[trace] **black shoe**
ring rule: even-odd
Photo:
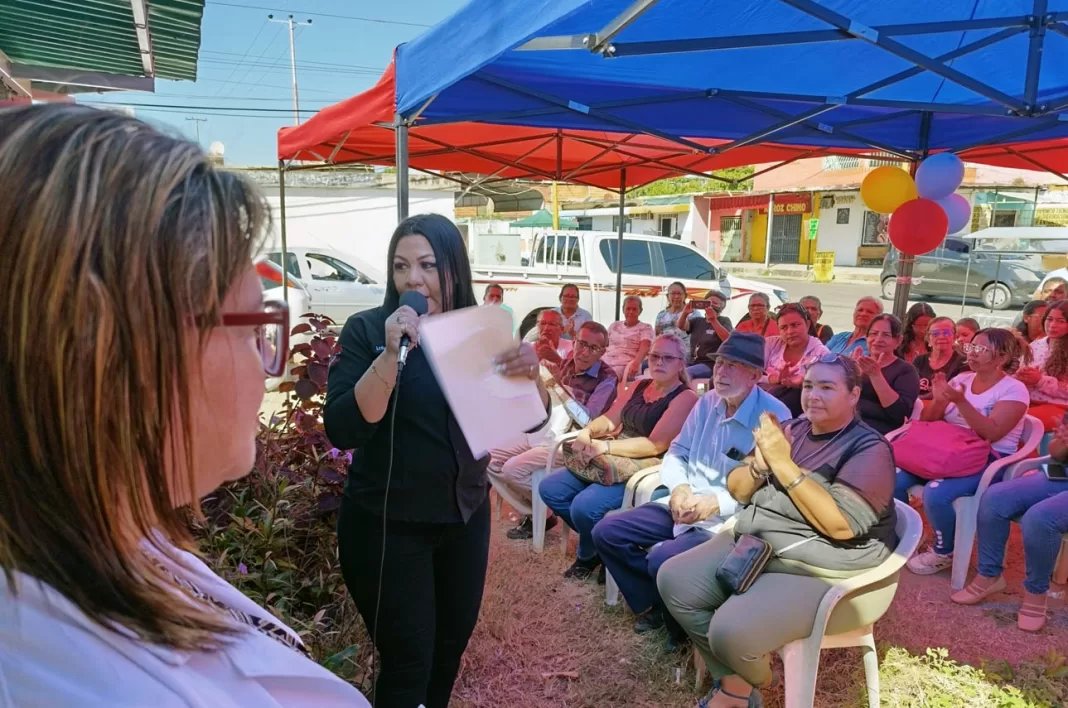
[[[589,579],[593,573],[600,567],[601,563],[599,557],[595,556],[594,558],[586,561],[577,559],[563,575],[565,579],[585,580]]]
[[[657,630],[664,626],[665,622],[662,611],[657,608],[652,608],[637,617],[634,624],[634,632],[640,634]]]
[[[524,519],[515,527],[507,531],[506,535],[509,540],[523,540],[532,539],[533,535],[533,527],[531,517],[524,517]]]
[[[664,642],[664,651],[667,653],[674,653],[689,648],[689,638],[684,632],[676,633],[669,630]]]
[[[598,585],[604,586],[606,583],[607,575],[606,566],[602,565],[601,566],[598,573],[597,580]]]

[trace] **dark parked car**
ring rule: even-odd
[[[1042,274],[1034,269],[1032,259],[1017,255],[1002,255],[999,268],[997,254],[980,249],[972,254],[969,270],[970,242],[957,238],[947,238],[936,250],[915,259],[911,292],[918,295],[961,299],[967,277],[967,297],[981,301],[984,307],[1003,310],[1016,305],[1022,305],[1029,301],[1042,278]],[[896,287],[895,279],[899,253],[892,247],[884,261],[880,277],[883,299],[893,300]]]

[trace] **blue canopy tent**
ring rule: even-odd
[[[646,133],[692,149],[696,158],[762,142],[822,148],[875,149],[916,162],[934,150],[961,151],[1068,137],[1068,0],[539,0],[473,0],[454,15],[396,51],[398,170],[403,170],[407,127],[470,121],[528,126]],[[903,257],[894,309],[901,314],[907,302],[911,260]],[[1026,165],[1064,175],[1032,153]],[[712,148],[689,139],[710,138],[732,141]]]

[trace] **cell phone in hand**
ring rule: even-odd
[[[1068,471],[1063,464],[1051,463],[1046,465],[1045,472],[1046,477],[1051,481],[1068,482]]]
[[[711,307],[711,304],[709,300],[692,300],[691,304],[694,309],[707,309]]]

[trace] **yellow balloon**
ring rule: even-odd
[[[884,166],[875,169],[864,178],[861,187],[861,197],[867,207],[874,212],[885,214],[891,214],[901,205],[918,197],[917,190],[913,177],[898,167]]]

